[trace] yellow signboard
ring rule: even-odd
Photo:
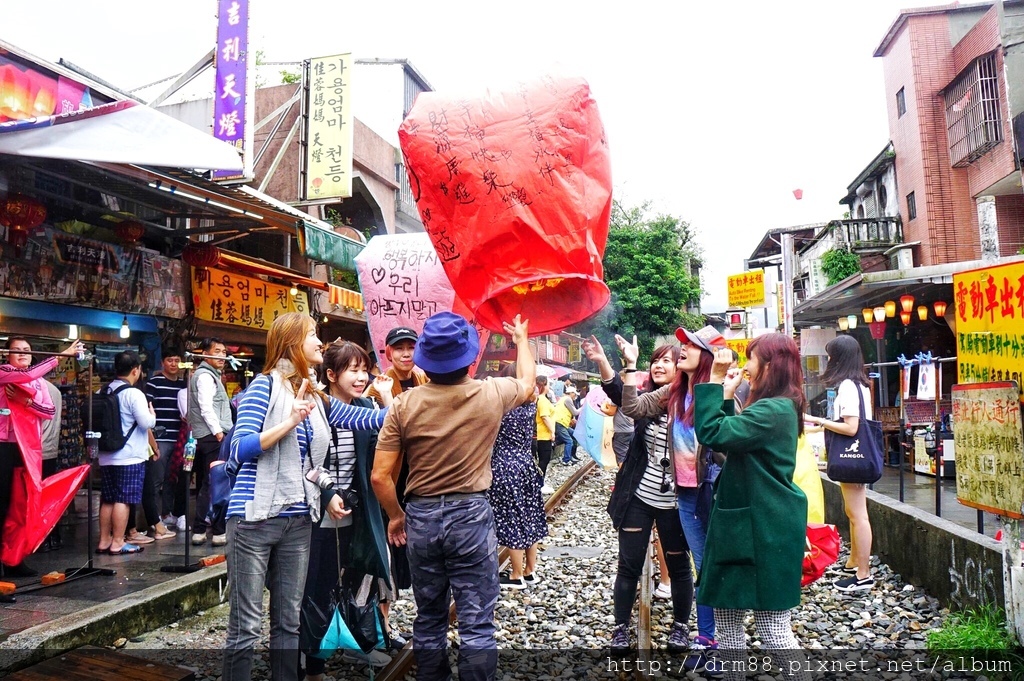
[[[1018,262],[954,274],[954,307],[956,318],[958,377],[959,383],[982,383],[994,381],[1016,381],[1019,391],[1024,381],[1024,276],[1024,263]],[[1019,393],[1018,397],[1024,401],[1024,394]]]
[[[353,129],[354,125],[351,112],[350,93],[352,58],[351,52],[334,56],[310,59],[306,108],[306,125],[303,187],[305,200],[314,200],[352,197]]]
[[[1017,397],[1017,386],[1010,382],[953,385],[952,391],[952,418],[956,459],[957,496],[959,502],[967,506],[1018,519],[1024,518],[1021,512],[1024,501],[1024,437],[1021,425],[1021,405]]]
[[[748,346],[752,339],[746,338],[739,338],[735,339],[729,339],[725,341],[728,348],[735,351],[739,355],[738,364],[739,367],[744,367],[747,361],[746,352]]]
[[[728,276],[728,306],[741,308],[762,307],[766,306],[766,299],[763,269],[757,269],[738,274]]]
[[[277,317],[286,312],[297,312],[308,313],[309,305],[306,293],[301,291],[296,295],[291,295],[289,287],[278,285],[212,268],[192,268],[192,289],[195,318],[221,323],[236,325],[258,330],[266,330]]]

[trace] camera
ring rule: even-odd
[[[321,467],[318,466],[307,472],[306,479],[315,484],[322,490],[332,489],[334,485],[334,481],[329,473]]]
[[[346,510],[355,511],[359,506],[359,496],[355,489],[348,488],[338,492],[341,499]]]

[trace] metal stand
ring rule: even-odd
[[[199,570],[203,567],[197,563],[192,563],[190,555],[191,539],[190,535],[192,517],[191,510],[191,495],[190,491],[193,463],[186,461],[181,473],[185,476],[185,516],[186,520],[184,533],[184,564],[162,565],[159,571],[169,573],[191,573]],[[188,408],[189,389],[192,365],[192,361],[180,362],[180,366],[184,371],[186,398],[186,415]],[[186,352],[186,356],[191,354]]]

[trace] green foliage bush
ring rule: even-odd
[[[831,286],[849,277],[862,271],[860,256],[842,248],[832,248],[824,253],[821,258],[821,266],[827,281],[827,286]]]

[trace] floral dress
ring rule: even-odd
[[[548,534],[546,518],[541,494],[542,478],[532,453],[532,444],[536,415],[536,404],[531,402],[514,409],[504,415],[493,450],[491,463],[493,480],[488,496],[493,512],[498,543],[512,549],[525,550]]]

